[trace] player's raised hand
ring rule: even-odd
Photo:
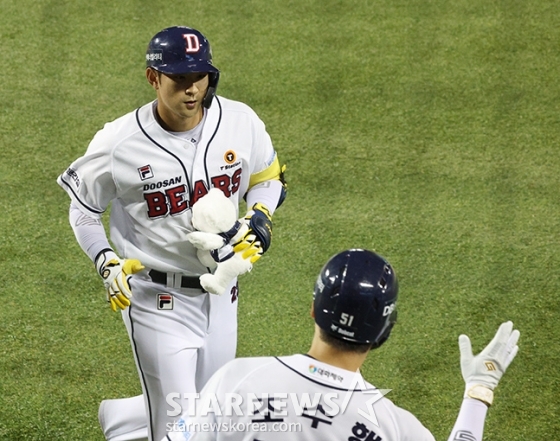
[[[130,306],[130,299],[132,296],[131,288],[129,282],[130,275],[141,271],[144,267],[139,260],[133,259],[121,259],[111,250],[107,250],[100,253],[96,260],[96,268],[102,279],[107,292],[107,301],[114,312],[119,308],[123,310]]]
[[[460,360],[462,373],[466,386],[466,396],[479,399],[489,405],[492,403],[493,394],[492,392],[496,387],[502,376],[518,352],[518,348],[517,343],[521,333],[517,330],[513,330],[513,323],[510,321],[502,323],[493,339],[478,355],[474,356],[472,352],[471,342],[468,336],[464,335],[459,335],[459,347],[461,355]]]
[[[269,211],[267,207],[260,203],[256,203],[246,215],[242,221],[249,227],[247,231],[240,240],[233,244],[233,251],[241,254],[244,259],[249,259],[253,264],[267,251],[271,244],[272,234],[272,219]]]

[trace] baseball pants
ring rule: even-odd
[[[180,288],[170,288],[139,277],[131,279],[133,294],[132,304],[122,314],[129,336],[142,386],[143,396],[114,400],[106,400],[100,405],[99,416],[100,424],[107,440],[114,441],[141,440],[160,441],[178,416],[169,416],[167,411],[176,413],[177,405],[185,412],[188,407],[188,401],[183,395],[199,392],[215,371],[235,357],[237,337],[237,282],[233,281],[229,288],[220,296],[206,293],[196,289]],[[167,401],[169,397],[173,397],[174,407]]]

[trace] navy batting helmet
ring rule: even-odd
[[[173,26],[160,31],[150,40],[146,53],[146,66],[154,69],[165,74],[183,74],[188,73],[207,72],[209,76],[209,86],[203,103],[205,107],[209,108],[217,88],[219,77],[219,70],[212,63],[212,53],[210,44],[204,35],[195,29],[182,26]]]
[[[392,267],[384,258],[373,252],[361,249],[350,249],[333,256],[323,267],[316,281],[314,292],[314,314],[317,325],[331,336],[344,341],[361,344],[371,344],[373,348],[377,348],[386,341],[396,321],[396,304],[398,293],[398,283],[396,275]]]

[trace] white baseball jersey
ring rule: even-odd
[[[209,271],[197,260],[195,248],[183,238],[192,231],[190,207],[212,187],[220,188],[234,203],[236,207],[249,188],[250,176],[267,168],[275,160],[275,152],[264,124],[246,104],[215,96],[212,106],[208,109],[199,139],[194,143],[163,129],[154,118],[154,101],[108,124],[94,136],[84,156],[77,160],[58,178],[58,182],[82,211],[95,218],[99,218],[112,202],[111,215],[111,239],[120,257],[139,259],[146,267],[164,271],[198,275]]]
[[[132,402],[135,408],[139,400],[113,400],[110,406],[100,406],[100,419],[104,433],[113,439],[132,439],[133,433],[127,433],[134,425],[134,433],[145,431],[152,441],[164,437],[166,424],[175,419],[165,414],[166,396],[171,393],[192,393],[199,391],[213,373],[236,355],[238,282],[234,279],[221,296],[209,294],[198,288],[181,284],[185,275],[195,278],[209,270],[198,260],[196,250],[185,238],[192,230],[192,205],[212,188],[219,188],[237,207],[252,185],[260,197],[279,195],[279,186],[266,185],[268,180],[279,179],[272,171],[277,167],[276,153],[263,123],[248,105],[221,97],[215,97],[210,109],[206,109],[201,123],[186,135],[165,131],[156,120],[154,113],[157,100],[107,124],[95,135],[84,156],[76,160],[57,180],[81,212],[98,220],[111,204],[110,237],[120,257],[139,259],[146,269],[132,276],[130,283],[133,295],[131,306],[122,312],[130,339],[142,386],[145,406],[144,423],[140,424],[125,420]],[[154,278],[154,270],[164,273],[163,278]]]
[[[409,412],[395,405],[373,386],[365,381],[358,372],[347,371],[316,360],[306,355],[295,355],[284,357],[241,358],[230,362],[219,370],[206,384],[198,400],[191,401],[191,406],[178,421],[166,428],[170,431],[164,441],[177,441],[228,440],[235,441],[310,441],[314,440],[321,441],[434,441],[433,435]]]

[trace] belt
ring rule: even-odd
[[[148,273],[154,283],[162,284],[168,287],[179,288],[187,288],[203,290],[198,276],[188,276],[182,275],[175,273],[168,273],[162,272],[152,269]]]

